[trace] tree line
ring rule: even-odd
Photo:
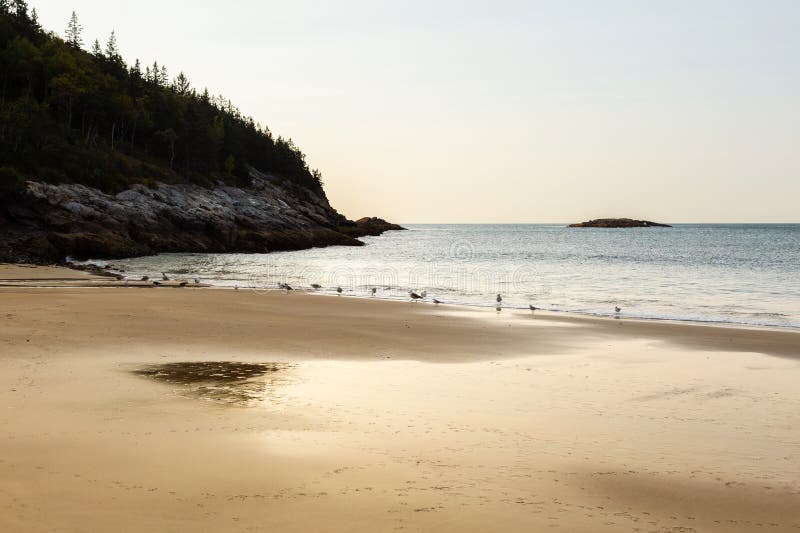
[[[96,39],[89,50],[84,50],[83,30],[74,11],[62,37],[41,28],[36,11],[29,9],[25,0],[0,0],[0,186],[7,188],[27,177],[54,182],[77,182],[116,192],[135,182],[184,181],[210,185],[217,181],[241,185],[248,184],[250,167],[313,190],[322,191],[321,172],[309,169],[304,155],[291,139],[275,138],[269,130],[243,114],[227,99],[194,89],[183,71],[170,80],[167,67],[157,62],[143,67],[138,59],[129,66],[120,55],[116,33],[112,31],[104,46]]]

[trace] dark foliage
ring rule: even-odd
[[[21,176],[54,182],[78,182],[113,192],[135,182],[190,182],[210,185],[217,181],[240,185],[248,184],[249,166],[315,191],[322,191],[321,175],[307,167],[304,154],[289,140],[277,138],[234,107],[229,100],[193,90],[183,72],[170,82],[166,68],[155,63],[143,69],[138,60],[130,67],[120,57],[114,32],[103,50],[96,41],[91,53],[83,50],[80,24],[74,14],[67,27],[66,40],[40,28],[35,12],[29,12],[24,1],[0,0],[0,172],[1,188],[17,188]]]

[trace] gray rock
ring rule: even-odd
[[[0,198],[0,261],[21,261],[44,262],[60,261],[68,255],[78,258],[116,258],[167,252],[265,252],[333,245],[362,245],[355,237],[375,233],[375,223],[363,226],[348,220],[331,207],[326,196],[253,170],[251,185],[239,188],[221,184],[212,189],[190,184],[156,184],[153,189],[137,184],[115,195],[79,184],[52,184],[29,180],[26,190],[11,197]]]

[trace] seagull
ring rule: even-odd
[[[371,290],[372,297],[373,296],[377,295],[376,294],[377,289],[374,286]]]
[[[535,311],[540,308],[538,308],[532,305],[529,305],[530,310],[533,312],[535,312]]]
[[[165,281],[169,281],[170,279],[166,274],[162,272],[162,280]]]
[[[615,306],[615,313],[619,314],[621,311],[622,310],[621,307],[617,306]]]
[[[154,281],[152,282],[153,286],[157,286],[155,287],[161,286],[161,282],[157,281]]]
[[[323,287],[319,284],[313,283],[315,284],[311,284],[311,287],[316,290],[320,289]]]
[[[129,279],[126,275],[124,278],[124,283],[126,287],[129,286]]]
[[[418,300],[423,298],[423,297],[413,291],[409,293],[409,294],[412,300]]]
[[[238,291],[239,290],[239,286],[237,283],[234,287],[234,290]]]
[[[293,291],[294,289],[290,286],[288,284],[284,284],[284,287],[283,287],[287,292],[289,291]]]
[[[149,276],[145,275],[141,278],[141,281],[149,281]]]
[[[184,281],[180,282],[179,286],[181,287],[185,287],[189,284],[188,283],[187,281]]]
[[[427,297],[427,293],[424,289],[421,293],[421,295],[423,299]]]
[[[342,294],[343,290],[339,285],[336,290],[338,294]]]
[[[200,279],[199,277],[195,277],[194,279],[194,283],[195,285],[199,285],[200,283]]]
[[[497,294],[496,301],[498,304],[502,303],[503,299],[501,295],[502,294]]]
[[[433,301],[433,303],[439,305],[437,304],[442,304],[443,302],[439,300],[434,298]]]

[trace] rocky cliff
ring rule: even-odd
[[[0,262],[59,262],[69,255],[79,258],[117,258],[166,252],[265,252],[333,245],[363,245],[356,237],[378,234],[389,229],[403,229],[379,219],[368,219],[364,222],[351,222],[330,206],[327,198],[307,189],[252,170],[250,186],[244,188],[221,185],[211,189],[196,185],[158,183],[151,187],[135,185],[117,195],[110,195],[93,188],[77,184],[51,184],[29,180],[23,190],[0,197]]]

